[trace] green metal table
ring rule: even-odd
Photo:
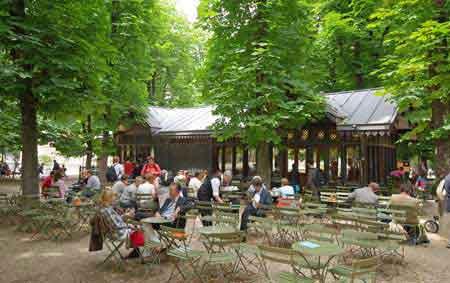
[[[304,260],[311,268],[311,272],[312,271],[319,282],[325,283],[328,272],[328,270],[333,259],[344,254],[345,250],[337,245],[338,244],[324,242],[314,241],[301,241],[293,244],[292,249],[301,253]],[[311,258],[316,258],[317,262],[316,266],[320,268],[312,268]]]

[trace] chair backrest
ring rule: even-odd
[[[378,240],[378,236],[376,233],[361,231],[357,231],[349,229],[345,229],[341,231],[342,238],[346,239],[361,240]]]
[[[265,261],[270,261],[275,263],[288,265],[292,265],[294,260],[293,260],[295,256],[299,255],[299,253],[291,249],[285,248],[276,247],[264,245],[259,245],[258,248],[259,249],[261,258]]]
[[[5,193],[0,193],[0,207],[5,207],[9,205],[9,198],[7,194]]]
[[[195,206],[195,208],[205,210],[212,210],[213,208],[213,204],[212,202],[204,201],[196,201]]]
[[[238,226],[239,222],[239,213],[235,213],[229,212],[218,211],[215,216],[215,218],[218,226],[219,225],[232,226],[236,228]]]
[[[243,232],[241,231],[236,231],[238,232],[215,233],[204,234],[203,236],[206,238],[209,249],[212,252],[218,252],[226,250],[226,249],[242,242],[243,240]]]
[[[337,229],[336,228],[328,227],[322,224],[310,224],[304,226],[304,230],[307,234],[307,238],[310,239],[315,239],[321,241],[332,242],[336,241],[339,233]]]
[[[160,228],[160,233],[162,241],[166,244],[168,248],[175,247],[185,247],[187,246],[188,238],[189,238],[187,233],[186,233],[184,229],[174,228],[163,225],[161,225]]]
[[[371,258],[361,259],[356,259],[352,261],[352,276],[355,277],[360,275],[365,274],[376,272],[377,269],[380,265],[381,261],[381,257],[379,256],[369,257]]]

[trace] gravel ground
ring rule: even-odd
[[[130,261],[125,270],[120,271],[114,266],[101,264],[106,255],[106,251],[92,253],[88,252],[89,237],[85,234],[76,234],[72,240],[57,242],[30,239],[30,234],[16,232],[15,228],[1,223],[0,228],[0,258],[0,283],[57,283],[64,282],[71,283],[110,282],[121,283],[166,282],[173,265],[166,260],[161,266],[153,267],[142,265],[134,261]],[[404,264],[384,264],[376,282],[450,282],[450,250],[446,249],[446,240],[434,234],[429,236],[432,244],[426,246],[412,247],[406,247],[406,259]],[[13,188],[6,188],[0,185],[0,192],[15,190]],[[270,267],[274,270],[279,269],[278,265]],[[197,241],[194,245],[200,245]]]

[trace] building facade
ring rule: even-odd
[[[330,184],[365,184],[371,181],[385,183],[389,174],[396,166],[396,149],[395,144],[399,135],[409,127],[397,110],[396,106],[377,94],[377,89],[365,90],[325,94],[328,107],[326,117],[321,121],[316,121],[288,133],[281,147],[272,146],[271,154],[273,179],[275,183],[282,177],[289,177],[293,167],[297,167],[300,173],[300,183],[305,184],[309,163],[320,169],[326,182]],[[202,169],[212,170],[216,169],[231,170],[236,178],[241,178],[254,175],[256,168],[256,150],[245,145],[237,137],[224,142],[218,142],[210,128],[218,117],[213,114],[214,106],[170,109],[150,106],[146,123],[120,131],[117,136],[118,150],[122,159],[142,160],[148,155],[154,155],[161,167],[174,172],[180,169],[194,171]]]

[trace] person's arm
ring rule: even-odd
[[[146,163],[142,168],[140,173],[142,177],[143,175],[144,177],[146,169],[147,165]]]
[[[356,192],[355,191],[353,192],[348,195],[347,202],[349,202],[349,203],[353,202],[356,196]]]
[[[155,174],[154,172],[155,176],[160,176],[161,174],[161,170],[159,165],[155,163],[154,165],[155,169]]]
[[[223,203],[223,201],[220,197],[220,180],[218,178],[214,178],[211,180],[211,184],[213,193],[213,197],[215,201],[219,203]]]

